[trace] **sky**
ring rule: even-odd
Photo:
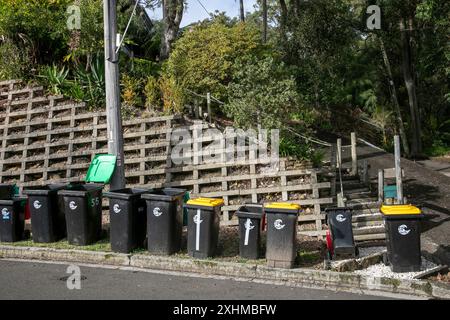
[[[219,12],[225,11],[228,16],[235,17],[239,16],[239,1],[235,0],[187,0],[188,4],[187,9],[184,14],[181,24],[181,28],[192,23],[200,21],[208,18],[208,13],[202,7],[200,4],[201,2],[206,9],[206,10],[212,13],[216,10],[221,11]],[[255,11],[253,7],[257,0],[244,0],[244,7],[246,12],[250,12]],[[160,7],[154,11],[150,11],[150,18],[160,19],[162,15],[162,11]]]

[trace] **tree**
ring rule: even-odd
[[[162,35],[160,57],[161,60],[166,60],[169,56],[172,50],[172,46],[178,34],[179,28],[182,20],[184,9],[185,4],[185,0],[162,0],[163,18],[163,26],[164,24]]]
[[[234,124],[245,129],[250,128],[256,129],[257,124],[266,129],[279,128],[283,128],[291,118],[293,113],[298,111],[299,97],[296,91],[296,86],[294,78],[289,73],[289,71],[283,63],[274,59],[273,57],[258,58],[254,56],[244,56],[236,62],[236,66],[232,81],[228,87],[228,93],[229,101],[224,108],[228,116],[234,118]],[[259,124],[254,120],[259,118]]]
[[[227,87],[232,78],[235,61],[240,57],[247,55],[259,55],[264,49],[260,42],[260,35],[258,30],[251,27],[246,24],[236,24],[232,26],[225,25],[218,20],[212,23],[206,22],[191,28],[185,32],[181,38],[177,41],[173,51],[163,67],[163,74],[173,76],[179,85],[187,90],[193,91],[198,94],[205,94],[209,92],[217,98],[225,100],[227,96]]]

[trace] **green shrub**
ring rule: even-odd
[[[145,104],[146,109],[151,113],[160,110],[161,102],[161,95],[160,86],[158,81],[155,77],[151,76],[146,79],[147,80],[146,84],[144,88]]]
[[[47,86],[48,90],[51,94],[58,95],[62,94],[65,89],[69,86],[68,77],[69,70],[64,67],[60,68],[54,64],[51,66],[43,66],[39,74],[39,78],[41,78],[44,84]]]
[[[280,128],[284,127],[291,118],[293,111],[299,111],[298,105],[299,97],[296,91],[296,87],[295,80],[290,76],[286,67],[281,63],[270,57],[261,59],[251,56],[247,56],[237,61],[232,83],[228,87],[228,98],[229,102],[224,106],[227,115],[233,118],[236,126],[246,128],[256,128],[258,120],[260,125],[265,129]]]
[[[27,59],[28,55],[23,53],[23,52],[20,48],[10,41],[0,42],[0,80],[20,79],[24,76],[26,66],[29,65],[29,61]]]
[[[232,80],[233,66],[235,62],[239,57],[250,54],[255,54],[261,49],[260,40],[260,34],[258,30],[250,28],[244,24],[239,24],[232,26],[228,26],[219,22],[215,22],[210,24],[202,24],[194,27],[186,31],[182,37],[176,42],[173,52],[163,67],[163,74],[168,78],[173,77],[179,86],[200,94],[205,94],[209,92],[215,97],[219,99],[226,99],[227,93],[227,85]]]
[[[88,104],[91,109],[100,107],[104,109],[106,101],[105,82],[105,70],[104,61],[101,53],[97,53],[97,54],[90,65],[87,72],[82,66],[78,66],[75,71],[75,81],[77,82],[84,92],[84,101],[88,103]]]
[[[121,103],[122,114],[125,118],[129,118],[138,115],[138,106],[142,106],[141,96],[139,91],[142,84],[142,80],[134,78],[124,73],[121,80],[121,91],[122,105]]]

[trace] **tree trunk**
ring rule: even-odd
[[[404,151],[409,157],[410,151],[407,136],[405,130],[398,98],[396,89],[392,74],[390,62],[388,58],[384,43],[380,35],[378,38],[379,39],[380,47],[382,54],[384,63],[386,68],[389,81],[392,92],[392,97],[394,108],[397,118],[397,122],[399,126],[399,132],[401,139]]]
[[[403,17],[400,22],[400,27],[402,46],[402,63],[405,86],[407,90],[410,110],[411,124],[411,156],[415,157],[421,154],[422,150],[421,135],[421,131],[419,110],[416,92],[416,84],[413,71],[413,61],[412,55],[411,40],[412,18],[409,18],[409,30],[405,30],[405,23]]]
[[[178,33],[181,21],[183,16],[184,6],[184,0],[162,0],[163,16],[163,29],[160,54],[160,59],[164,60],[168,58],[172,49],[172,45],[176,38]]]
[[[267,33],[268,17],[267,0],[262,0],[263,19],[263,43],[266,43],[267,41]]]
[[[280,16],[280,29],[281,37],[283,41],[283,43],[285,43],[287,39],[286,33],[288,20],[288,9],[285,0],[279,0],[280,7],[281,11]]]
[[[240,20],[241,22],[245,22],[245,15],[244,4],[244,0],[240,0]]]

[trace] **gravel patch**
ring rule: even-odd
[[[415,276],[420,274],[433,268],[437,267],[437,265],[429,261],[422,257],[421,271],[417,272],[396,273],[392,272],[389,266],[386,266],[382,263],[370,266],[369,268],[361,270],[356,270],[355,273],[361,275],[379,277],[384,277],[397,279],[404,280],[413,280]]]

